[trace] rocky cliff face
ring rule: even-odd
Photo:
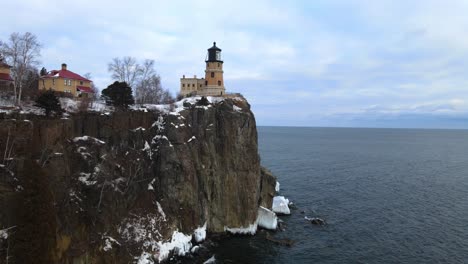
[[[216,233],[231,229],[252,228],[256,221],[258,205],[270,206],[275,181],[272,175],[261,171],[257,147],[257,134],[255,120],[247,101],[239,99],[225,99],[206,105],[198,105],[194,102],[178,103],[173,112],[145,109],[123,112],[74,114],[66,118],[47,119],[41,116],[3,116],[0,120],[0,206],[0,264],[9,256],[9,263],[129,263],[133,262],[150,263],[166,259],[170,250],[180,254],[186,251],[190,245],[202,239],[206,231]]]

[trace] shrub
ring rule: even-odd
[[[200,100],[198,100],[196,104],[200,106],[208,106],[210,103],[206,97],[202,96]]]
[[[60,102],[58,98],[52,90],[48,90],[40,94],[40,95],[35,102],[35,106],[42,108],[45,112],[45,116],[49,117],[52,112],[59,116],[64,112],[64,110],[61,106]]]

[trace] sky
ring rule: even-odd
[[[12,32],[33,32],[42,44],[41,63],[47,70],[59,69],[62,62],[68,63],[68,69],[81,74],[90,72],[96,85],[102,90],[112,82],[106,67],[113,57],[133,56],[140,60],[154,59],[164,87],[175,95],[179,89],[179,78],[183,75],[204,76],[206,50],[215,42],[223,51],[225,85],[228,92],[240,92],[249,100],[259,126],[390,127],[429,128],[468,128],[468,1],[460,0],[327,0],[301,1],[267,0],[139,1],[73,1],[20,0],[1,3],[4,11],[0,17],[0,39],[5,41]]]

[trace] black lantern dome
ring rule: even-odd
[[[213,47],[209,48],[208,51],[207,58],[206,62],[218,62],[222,63],[223,62],[221,59],[221,52],[222,50],[216,46],[216,42],[213,42]]]

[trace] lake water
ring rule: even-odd
[[[281,184],[281,193],[297,205],[291,216],[280,217],[286,224],[286,231],[273,233],[274,238],[288,238],[296,241],[292,247],[277,245],[265,239],[265,230],[254,237],[232,237],[221,241],[214,252],[219,263],[468,263],[468,130],[371,129],[351,128],[303,128],[259,127],[259,149],[263,165],[275,174]],[[323,218],[329,225],[322,227],[312,225],[305,220],[305,216]]]

